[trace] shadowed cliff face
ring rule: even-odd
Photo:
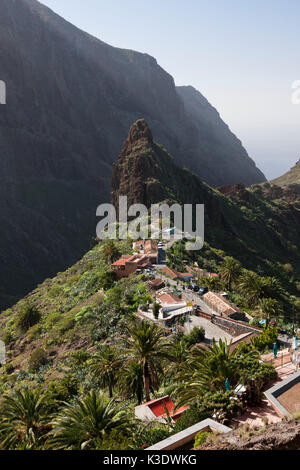
[[[291,262],[295,269],[295,273],[299,272],[300,200],[295,193],[286,192],[277,187],[268,189],[270,185],[266,184],[266,188],[260,185],[255,185],[247,190],[242,184],[224,186],[216,190],[207,185],[196,175],[185,169],[179,168],[170,154],[153,140],[152,134],[145,120],[138,120],[132,127],[117,162],[113,165],[111,201],[117,209],[120,196],[128,196],[128,206],[137,203],[142,203],[148,207],[152,204],[162,202],[186,204],[205,204],[205,241],[214,247],[221,249],[240,260],[244,266],[257,271],[258,266],[266,273],[271,274],[269,262],[284,263]]]
[[[109,200],[111,168],[132,123],[144,116],[151,126],[154,137],[171,151],[179,166],[185,165],[213,185],[239,182],[247,185],[264,180],[264,176],[255,166],[240,143],[221,120],[217,113],[196,90],[175,87],[173,78],[158,65],[155,59],[148,55],[112,47],[79,30],[34,0],[1,0],[0,25],[0,47],[1,79],[7,83],[7,105],[0,107],[0,196],[1,200],[0,281],[3,291],[1,307],[4,298],[22,295],[38,282],[71,264],[87,249],[96,227],[95,212],[98,205]],[[191,93],[197,97],[192,107]]]

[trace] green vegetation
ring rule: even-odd
[[[180,326],[175,334],[170,335],[169,330],[139,319],[137,315],[137,307],[147,308],[152,305],[153,313],[158,312],[158,306],[149,293],[144,275],[136,275],[116,281],[109,264],[119,253],[131,252],[131,246],[127,242],[99,243],[80,261],[67,271],[47,280],[25,299],[0,315],[1,338],[6,340],[8,364],[0,369],[0,449],[105,449],[113,450],[145,448],[208,417],[227,424],[249,404],[259,403],[264,385],[277,377],[272,365],[258,362],[259,352],[270,350],[277,338],[278,330],[268,326],[248,344],[242,343],[236,350],[223,341],[203,347],[205,333],[202,328],[195,328],[188,334],[184,334]],[[221,289],[228,289],[230,298],[253,314],[255,321],[263,315],[269,320],[278,316],[279,308],[289,304],[286,291],[275,277],[265,276],[243,269],[238,261],[206,246],[203,254],[197,255],[197,262],[201,262],[201,256],[207,257],[206,267],[220,274],[219,279],[210,279]],[[169,394],[177,407],[190,406],[174,424],[166,409],[165,423],[145,424],[135,419],[134,408],[137,404]],[[180,261],[196,255],[182,251],[180,242],[174,246]],[[238,384],[245,384],[246,392],[242,399],[235,399],[234,390]],[[207,437],[201,434],[196,440],[196,446]],[[229,380],[230,390],[226,392],[225,379]]]
[[[269,322],[272,318],[282,327],[286,327],[293,322],[300,325],[300,303],[296,294],[291,296],[291,292],[298,292],[298,278],[289,276],[294,269],[290,265],[283,267],[280,277],[276,275],[266,275],[261,265],[256,272],[243,268],[239,260],[226,255],[224,251],[213,248],[206,243],[200,252],[187,252],[184,247],[184,241],[179,241],[167,250],[168,259],[171,266],[178,271],[183,271],[188,263],[191,267],[195,263],[205,271],[219,273],[219,278],[204,277],[199,275],[197,281],[199,285],[205,286],[214,291],[226,291],[230,300],[242,310],[250,314],[254,319],[256,325],[260,319],[265,319]],[[266,271],[270,273],[277,271],[270,266]]]

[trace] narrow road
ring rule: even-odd
[[[156,273],[156,277],[158,277],[162,279],[166,283],[168,283],[173,286],[177,288],[188,300],[192,301],[196,304],[195,305],[199,306],[201,310],[205,313],[211,314],[214,315],[218,315],[216,312],[209,307],[207,305],[201,298],[197,293],[188,289],[187,288],[183,289],[183,284],[179,281],[180,282],[174,281],[172,280],[160,273]]]

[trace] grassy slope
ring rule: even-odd
[[[109,290],[103,290],[103,273],[109,272],[109,263],[105,260],[104,244],[99,244],[90,251],[76,264],[62,273],[58,273],[53,279],[47,279],[26,297],[20,301],[13,307],[1,313],[0,318],[0,337],[7,345],[8,364],[14,367],[14,371],[27,368],[29,359],[33,351],[41,348],[45,350],[53,365],[58,365],[63,358],[71,351],[93,349],[92,331],[101,315],[99,308],[104,306],[106,296]],[[35,305],[41,313],[41,320],[24,334],[16,325],[19,315],[27,304]],[[123,286],[122,290],[128,293],[128,287],[137,285],[136,280],[120,281]],[[120,252],[129,252],[130,248],[127,242],[118,242]],[[51,375],[57,375],[57,368],[52,368]],[[2,371],[2,379],[6,379],[3,375],[5,367]],[[121,283],[115,283],[116,288]]]
[[[280,177],[273,180],[272,183],[273,183],[280,186],[285,186],[289,185],[300,184],[300,160],[299,160],[294,167],[293,167],[285,174]]]
[[[151,168],[148,178],[144,179],[144,193],[149,204],[166,200],[170,202],[191,203],[205,203],[205,241],[214,248],[222,250],[227,254],[239,259],[245,268],[260,272],[266,275],[275,275],[284,281],[285,275],[282,269],[283,264],[290,263],[293,267],[295,277],[300,279],[300,255],[299,251],[300,223],[300,200],[288,202],[283,199],[273,200],[265,198],[259,187],[255,187],[245,190],[242,194],[232,198],[226,197],[218,191],[210,187],[188,170],[177,167],[172,158],[163,147],[154,143],[153,147],[148,149],[137,147],[128,158],[132,160],[142,158],[146,160],[144,164],[147,169]],[[124,187],[124,194],[128,194],[130,187]],[[118,163],[124,166],[124,161]]]

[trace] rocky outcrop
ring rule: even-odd
[[[264,428],[254,429],[240,428],[237,430],[215,437],[213,441],[208,440],[208,442],[202,445],[198,450],[300,450],[300,422],[295,420],[290,420],[267,426]]]
[[[273,201],[280,200],[292,203],[293,202],[300,201],[300,191],[297,191],[296,184],[294,187],[290,186],[281,187],[271,183],[267,182],[259,185],[253,185],[247,190],[244,185],[239,184],[231,185],[224,185],[217,188],[221,193],[228,197],[243,200],[249,202],[255,202],[255,195],[268,200]],[[299,187],[300,190],[300,184]]]
[[[222,186],[217,191],[206,184],[196,175],[186,169],[179,168],[170,154],[153,139],[151,131],[145,120],[138,120],[132,127],[117,162],[113,165],[111,202],[118,208],[119,196],[127,196],[129,205],[140,202],[148,207],[152,204],[166,201],[170,203],[205,204],[205,241],[214,246],[239,259],[245,267],[256,271],[258,266],[267,273],[274,274],[270,269],[270,261],[279,266],[276,276],[281,277],[280,264],[292,263],[297,273],[300,265],[299,251],[300,221],[299,200],[288,201],[283,198],[273,202],[265,193],[262,185],[246,189],[244,185]]]

